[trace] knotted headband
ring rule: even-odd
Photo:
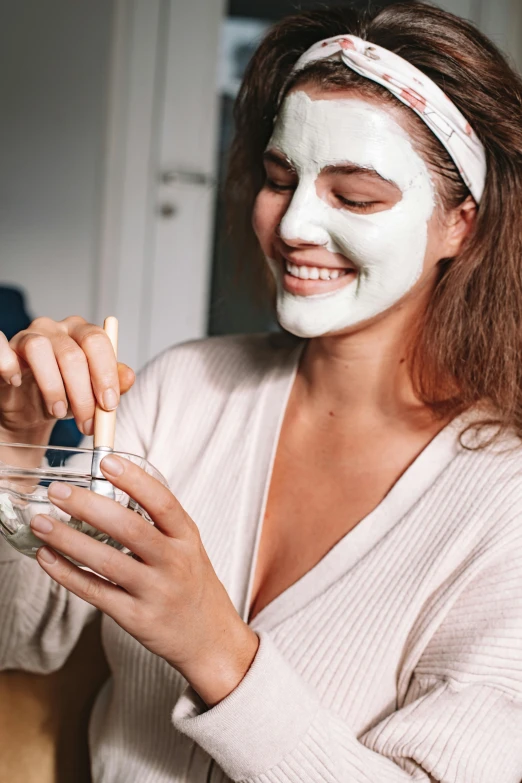
[[[352,35],[344,35],[326,39],[315,44],[300,57],[292,71],[292,75],[314,61],[337,58],[352,70],[384,87],[406,105],[418,114],[446,149],[453,160],[476,202],[480,202],[484,189],[487,169],[485,149],[472,128],[460,111],[445,93],[424,73],[395,53]]]

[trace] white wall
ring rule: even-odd
[[[437,5],[453,13],[468,19],[476,21],[477,12],[477,8],[481,1],[482,0],[436,0],[436,5]]]
[[[0,283],[14,283],[27,289],[30,312],[60,318],[75,312],[91,319],[94,314],[94,290],[97,262],[104,143],[106,131],[106,93],[112,18],[112,0],[0,0],[0,103],[2,111],[0,125]]]
[[[522,0],[437,0],[437,5],[472,21],[502,49],[509,55],[516,66],[522,71]]]
[[[509,0],[510,8],[506,35],[507,41],[507,51],[509,52],[520,72],[522,72],[522,4],[521,0]]]
[[[521,0],[475,0],[479,3],[478,12],[478,24],[487,35],[510,56],[518,68],[522,70],[522,27]]]

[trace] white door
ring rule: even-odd
[[[218,50],[225,0],[192,0],[188,2],[170,0],[170,12],[164,86],[163,114],[160,131],[158,168],[159,180],[156,203],[154,267],[151,271],[149,303],[150,311],[149,329],[144,345],[145,355],[152,355],[176,341],[201,336],[206,333],[211,265],[215,181],[217,172],[218,102],[217,77]]]
[[[210,278],[218,125],[217,64],[221,25],[226,0],[119,0],[114,42],[110,120],[97,320],[112,312],[120,318],[120,358],[136,368],[170,344],[205,335]]]

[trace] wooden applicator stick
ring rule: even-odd
[[[104,478],[100,468],[100,463],[105,455],[113,451],[114,447],[116,419],[117,410],[105,411],[96,403],[94,422],[94,445],[91,473],[92,477],[91,490],[104,496],[114,498],[114,487]],[[118,332],[118,322],[115,317],[110,316],[105,319],[104,329],[112,344],[116,356],[117,358]]]

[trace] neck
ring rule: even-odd
[[[393,313],[388,313],[385,318],[350,334],[328,336],[311,339],[305,348],[298,375],[300,400],[314,416],[328,417],[335,422],[337,427],[344,421],[351,427],[356,423],[364,427],[366,423],[374,426],[389,423],[419,427],[432,426],[434,422],[433,414],[415,395],[410,375],[408,336],[412,334],[412,320],[405,321],[403,310],[399,309]]]

